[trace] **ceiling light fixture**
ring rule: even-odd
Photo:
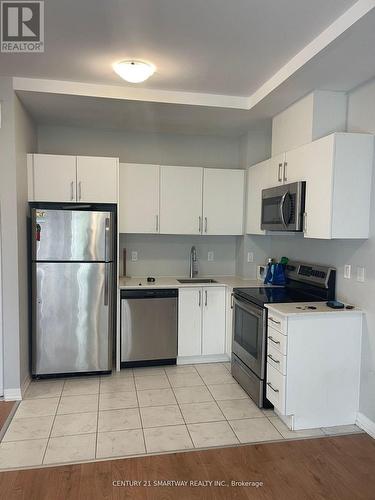
[[[114,71],[123,79],[131,83],[138,83],[142,82],[146,80],[151,76],[152,76],[156,69],[154,65],[143,61],[137,60],[125,60],[114,64],[113,67]]]

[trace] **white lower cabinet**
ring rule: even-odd
[[[335,311],[325,313],[291,314],[283,318],[283,333],[268,326],[267,379],[266,395],[269,400],[274,406],[275,410],[288,426],[294,430],[354,424],[357,418],[359,394],[359,385],[362,321],[362,312]],[[270,305],[269,316],[277,317],[277,312]]]
[[[225,356],[226,314],[226,287],[190,287],[179,289],[178,352],[179,358],[213,356]]]
[[[178,320],[178,356],[201,356],[202,338],[202,311],[201,307],[202,301],[202,288],[180,288],[179,293]]]

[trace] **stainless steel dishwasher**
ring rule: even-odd
[[[178,305],[178,289],[144,289],[142,290],[122,290],[121,295],[121,366],[124,367],[163,364],[175,364],[177,355]]]

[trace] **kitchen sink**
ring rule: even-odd
[[[177,281],[182,284],[204,284],[217,283],[217,281],[213,279],[196,278],[192,278],[190,279],[178,279]]]

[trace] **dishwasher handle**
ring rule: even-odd
[[[156,298],[154,299],[161,298],[178,298],[178,289],[150,289],[142,288],[144,289],[128,290],[121,290],[121,299],[151,299]]]

